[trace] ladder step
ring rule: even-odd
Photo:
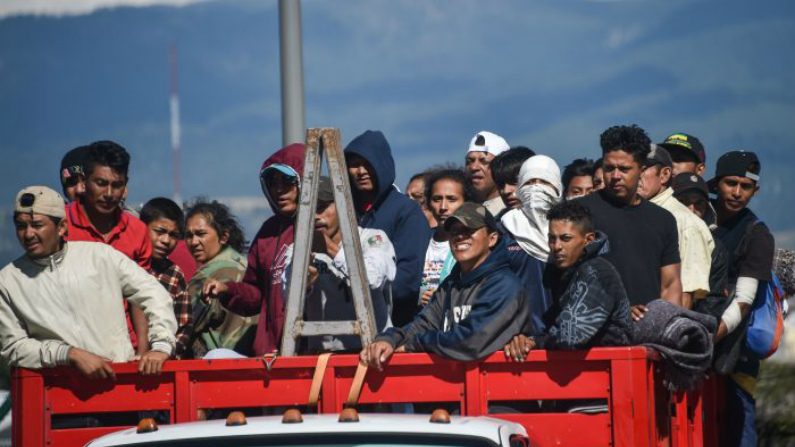
[[[305,321],[299,322],[295,330],[297,335],[304,336],[333,335],[357,335],[361,334],[361,327],[359,321]]]

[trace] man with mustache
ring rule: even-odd
[[[499,135],[486,131],[480,131],[471,139],[465,161],[465,167],[472,187],[475,191],[477,200],[483,204],[493,216],[497,216],[506,206],[502,198],[492,175],[490,164],[496,157],[510,148],[506,140]]]
[[[605,233],[612,247],[606,257],[617,269],[626,289],[629,300],[632,305],[632,315],[635,320],[642,318],[648,302],[660,298],[678,305],[682,304],[682,286],[680,278],[680,260],[676,222],[672,214],[642,198],[637,192],[642,171],[652,143],[644,130],[635,125],[610,127],[600,137],[600,144],[602,148],[604,189],[575,200],[589,209],[596,229]]]
[[[342,234],[330,179],[324,176],[319,179],[315,220],[315,240],[312,251],[313,261],[309,268],[309,279],[305,307],[305,317],[307,321],[357,320],[350,285],[350,277],[342,242]],[[391,285],[396,273],[395,251],[386,234],[381,230],[358,227],[362,258],[368,282],[377,333],[392,326],[390,312],[392,305]],[[325,335],[302,338],[299,353],[314,354],[321,352],[358,352],[362,348],[359,335]],[[287,284],[291,268],[287,268],[283,284]],[[292,257],[292,246],[288,256]]]

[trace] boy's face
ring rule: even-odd
[[[375,191],[375,178],[373,168],[368,161],[358,155],[352,154],[347,158],[347,169],[351,179],[352,187],[359,191],[371,193]]]
[[[116,171],[108,166],[96,165],[86,179],[85,191],[83,198],[85,206],[98,214],[107,215],[115,213],[120,209],[120,205],[126,193],[127,176]]]
[[[162,259],[166,258],[173,252],[182,236],[175,221],[165,218],[162,218],[151,221],[148,225],[149,233],[153,249],[152,258],[157,259]]]
[[[297,177],[286,175],[279,171],[274,171],[267,176],[266,183],[270,197],[276,208],[275,212],[282,215],[291,216],[295,213],[297,208],[298,190]]]
[[[467,227],[457,220],[451,226],[449,231],[450,237],[449,242],[453,256],[459,264],[463,272],[469,272],[473,270],[483,263],[489,255],[491,250],[496,244],[498,240],[498,233],[495,231],[489,231],[485,226],[474,230]]]
[[[568,200],[590,194],[594,189],[594,178],[588,175],[576,176],[571,179],[566,190],[565,195]]]
[[[420,177],[410,182],[407,188],[406,192],[407,196],[418,203],[422,206],[426,206],[426,200],[424,191],[425,187],[424,179]]]
[[[48,216],[40,214],[17,213],[14,218],[16,233],[19,242],[29,257],[35,259],[44,258],[57,252],[60,248],[61,239],[65,236],[67,229],[66,219],[63,219],[57,224]]]
[[[552,220],[549,224],[548,240],[553,264],[560,269],[566,269],[577,263],[577,262],[583,255],[586,245],[595,239],[595,232],[584,232],[581,226],[568,220]]]

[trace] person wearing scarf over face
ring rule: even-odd
[[[561,173],[558,164],[550,157],[543,155],[535,155],[524,162],[519,172],[517,184],[519,186],[516,193],[522,204],[521,209],[511,210],[503,215],[501,222],[507,233],[506,242],[512,269],[523,281],[524,285],[530,292],[534,328],[542,334],[550,321],[545,316],[552,302],[551,293],[543,284],[543,273],[549,257],[548,230],[548,221],[546,214],[553,206],[561,201],[562,193]]]

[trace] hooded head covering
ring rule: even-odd
[[[347,162],[352,155],[357,155],[367,161],[373,169],[372,175],[374,179],[376,194],[375,203],[379,202],[388,194],[395,180],[395,165],[390,146],[382,132],[380,131],[367,130],[362,134],[353,139],[344,150]],[[356,207],[359,208],[358,202]]]
[[[543,155],[536,155],[526,160],[520,170],[518,178],[519,187],[516,193],[522,203],[522,210],[511,210],[503,216],[502,221],[506,229],[512,234],[519,245],[529,254],[535,258],[544,262],[548,260],[549,253],[548,238],[548,221],[546,214],[552,207],[561,200],[562,188],[560,169],[556,162],[550,157]],[[525,184],[532,179],[541,179],[549,184]]]
[[[266,185],[266,178],[277,171],[289,176],[295,176],[299,186],[303,172],[305,145],[298,143],[294,143],[279,150],[266,159],[261,166],[260,175],[260,181],[263,192],[270,205],[274,215],[278,215],[278,208],[270,194]],[[293,216],[284,216],[288,218]]]

